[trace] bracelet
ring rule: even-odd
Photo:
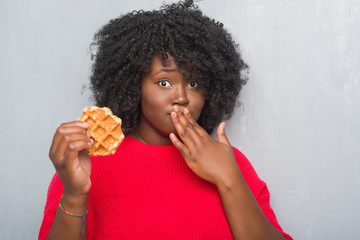
[[[88,208],[85,213],[80,215],[74,214],[73,214],[69,212],[64,209],[63,208],[61,205],[61,203],[60,203],[63,196],[61,196],[59,203],[59,207],[61,211],[68,215],[76,217],[79,217],[83,218],[83,221],[82,234],[84,234],[85,226],[85,222],[86,216],[88,212]]]

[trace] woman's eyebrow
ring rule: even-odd
[[[152,76],[153,76],[162,72],[174,72],[177,70],[175,69],[160,69],[159,71],[151,75]]]

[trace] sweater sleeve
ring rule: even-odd
[[[38,239],[41,240],[45,240],[47,237],[49,233],[53,223],[57,210],[59,204],[60,198],[63,193],[63,186],[61,181],[57,174],[55,173],[48,189],[46,205],[45,204],[44,215],[43,220],[40,229]]]
[[[280,226],[276,218],[275,214],[270,205],[270,194],[266,185],[258,176],[256,172],[251,164],[247,158],[237,149],[233,147],[234,151],[236,160],[239,167],[250,189],[257,201],[264,214],[271,224],[283,235],[286,240],[292,240],[292,237],[285,233]]]

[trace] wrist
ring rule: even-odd
[[[65,210],[74,214],[76,214],[80,215],[86,212],[88,208],[88,199],[89,195],[87,194],[83,195],[73,196],[69,194],[64,191],[64,193],[60,201],[61,205]]]
[[[230,173],[223,175],[220,177],[219,178],[216,184],[215,184],[219,192],[222,192],[227,191],[225,192],[231,191],[235,188],[237,188],[245,181],[239,168],[238,167],[233,169],[232,170]]]

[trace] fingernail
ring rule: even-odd
[[[170,133],[169,137],[173,140],[176,140],[174,133]]]
[[[171,117],[175,118],[177,115],[175,112],[172,112],[171,115]]]
[[[95,140],[91,139],[90,140],[91,145],[95,142],[93,141]]]
[[[86,132],[88,137],[90,137],[91,136],[89,132]]]
[[[174,110],[177,112],[179,112],[179,110],[178,106],[174,106]]]
[[[189,114],[189,110],[186,108],[185,107],[184,112],[185,114]]]
[[[89,126],[89,123],[85,122],[83,122],[81,123],[85,126]]]

